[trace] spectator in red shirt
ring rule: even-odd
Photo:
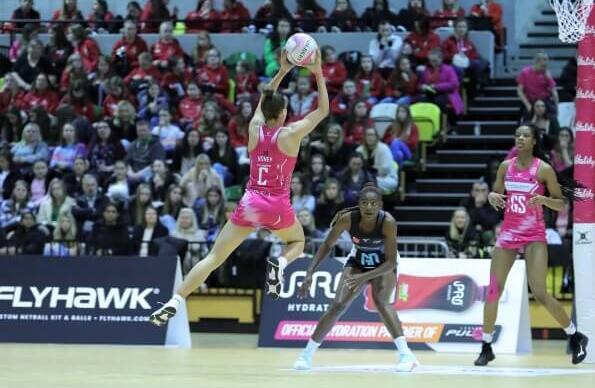
[[[222,22],[221,27],[221,32],[242,32],[242,29],[250,23],[250,11],[244,6],[240,0],[224,0],[223,4],[224,8],[220,16]]]
[[[88,23],[89,27],[94,31],[99,32],[107,32],[114,33],[116,30],[116,23],[111,23],[114,19],[113,14],[109,11],[107,1],[105,0],[95,0],[93,4],[93,11],[88,17]]]
[[[236,82],[236,101],[240,99],[245,98],[253,99],[256,95],[259,81],[255,71],[247,61],[241,60],[237,62],[236,67],[235,84]]]
[[[54,114],[60,99],[57,93],[49,88],[49,83],[47,75],[42,73],[38,75],[31,90],[24,96],[22,107],[25,111],[30,111],[36,106],[41,106],[50,114]]]
[[[202,67],[206,62],[206,56],[208,51],[215,48],[215,47],[211,41],[210,36],[208,31],[199,31],[197,34],[197,43],[193,50],[192,55],[193,63],[196,68]]]
[[[396,20],[396,15],[391,11],[387,0],[373,0],[373,6],[366,8],[361,18],[366,30],[371,31],[377,31],[379,25],[381,21],[386,21],[392,25]]]
[[[490,18],[492,25],[496,38],[496,49],[501,49],[504,44],[504,28],[502,18],[503,11],[501,5],[492,0],[481,0],[479,4],[473,5],[470,11],[470,15],[477,17],[486,17]]]
[[[414,63],[414,67],[427,64],[429,52],[435,48],[439,48],[441,44],[440,41],[440,37],[430,29],[430,19],[423,16],[414,21],[414,30],[407,35],[403,49],[403,54],[411,55]]]
[[[59,21],[69,21],[80,24],[85,24],[85,19],[83,15],[77,6],[77,0],[64,0],[61,8],[55,11],[52,17],[52,20]],[[64,24],[64,29],[68,28],[71,24]]]
[[[169,0],[147,0],[147,1],[140,17],[142,33],[157,33],[161,22],[177,19],[177,7],[174,7],[173,13],[170,13],[167,7]]]
[[[349,32],[360,31],[359,19],[350,2],[350,0],[336,0],[335,7],[327,19],[329,19],[325,28],[324,27],[324,32],[328,31],[333,32]]]
[[[183,129],[191,128],[193,124],[198,122],[202,114],[202,108],[204,101],[202,94],[196,82],[191,80],[187,85],[186,90],[186,96],[179,101],[178,106],[178,120]]]
[[[374,105],[382,97],[384,90],[384,81],[381,75],[375,68],[372,57],[368,55],[362,55],[360,59],[360,63],[358,71],[355,76],[356,87],[359,96],[366,99],[369,105]]]
[[[262,5],[257,11],[254,18],[255,25],[259,29],[267,28],[268,25],[272,25],[276,24],[279,20],[284,19],[292,21],[292,15],[286,7],[283,0],[264,0]]]
[[[140,89],[147,86],[151,80],[155,80],[159,81],[161,78],[161,73],[153,64],[152,56],[147,52],[143,52],[138,57],[139,66],[131,71],[125,78],[125,81],[135,93]]]
[[[303,119],[308,114],[316,109],[317,105],[318,93],[312,89],[310,78],[303,76],[299,76],[296,82],[296,92],[289,97],[288,107],[290,111],[288,121],[293,122]]]
[[[196,78],[203,92],[217,93],[226,97],[228,95],[229,87],[229,78],[227,68],[221,63],[220,52],[216,49],[212,49],[208,51],[206,59],[206,65],[199,69],[197,72]]]
[[[331,46],[326,45],[322,47],[321,52],[323,64],[322,69],[329,95],[330,96],[334,96],[338,94],[347,78],[347,71],[343,63],[338,61],[335,49]]]
[[[253,106],[249,99],[243,99],[238,102],[238,109],[236,115],[233,116],[229,123],[228,127],[231,145],[235,148],[242,148],[245,150],[248,144],[249,132],[249,124],[253,114]]]
[[[424,17],[426,18],[430,16],[430,14],[426,7],[425,0],[408,0],[408,7],[400,10],[397,16],[397,24],[403,27],[408,31],[413,31],[415,27],[414,22],[418,19]],[[429,25],[429,18],[428,23]]]
[[[215,9],[213,0],[198,0],[196,8],[194,11],[188,13],[185,20],[188,32],[195,32],[203,30],[214,32],[218,32],[221,24],[219,12]]]
[[[194,78],[191,69],[186,66],[184,59],[180,57],[173,56],[168,59],[168,72],[163,77],[161,83],[161,87],[167,92],[174,103],[184,96],[186,85]]]
[[[453,20],[457,18],[465,17],[465,12],[464,8],[460,6],[458,0],[443,0],[441,9],[435,11],[434,16],[437,20],[433,20],[432,24],[432,28],[435,28],[444,26],[453,25]]]
[[[479,56],[475,46],[468,38],[468,24],[466,20],[461,18],[455,22],[455,29],[453,34],[443,42],[442,46],[444,62],[453,65],[459,77],[459,81],[463,81],[463,76],[466,75],[471,79],[467,91],[471,98],[475,93],[480,85],[486,83],[489,76],[489,62]]]
[[[25,95],[25,91],[19,87],[19,85],[13,73],[8,73],[4,78],[4,86],[0,94],[0,114],[4,115],[9,109],[14,108],[22,108],[23,102]]]
[[[84,80],[76,79],[70,82],[67,94],[62,98],[59,104],[59,107],[66,106],[72,107],[78,116],[84,117],[90,122],[94,122],[96,117],[95,111],[95,107],[88,96],[87,89],[88,89]]]
[[[521,117],[526,117],[531,112],[533,103],[538,100],[543,100],[546,105],[548,113],[553,114],[557,113],[557,105],[559,102],[559,97],[556,88],[556,83],[548,69],[549,59],[547,53],[542,52],[535,55],[534,64],[525,67],[517,77],[517,92],[522,103]]]
[[[388,128],[387,128],[383,137],[383,142],[390,146],[394,159],[400,165],[405,161],[411,159],[414,154],[416,153],[419,141],[419,131],[412,119],[409,106],[405,105],[399,105],[394,120]]]
[[[345,144],[361,145],[364,138],[365,130],[368,128],[374,127],[374,123],[372,119],[370,119],[368,105],[364,99],[357,99],[352,103],[348,119],[347,119],[343,125],[344,137]]]
[[[83,65],[82,57],[79,53],[75,52],[68,58],[67,66],[62,73],[59,85],[59,89],[61,93],[65,93],[68,89],[69,85],[72,80],[77,79],[87,80],[87,73]]]
[[[297,0],[297,9],[293,16],[297,27],[306,32],[313,32],[318,31],[320,27],[324,25],[326,16],[326,10],[318,4],[316,0]]]
[[[334,97],[331,101],[330,110],[331,108],[331,113],[336,121],[341,124],[347,119],[353,103],[359,98],[357,91],[356,86],[353,80],[347,79],[343,84],[342,92]]]
[[[381,101],[384,103],[395,103],[399,105],[409,105],[414,101],[417,94],[418,78],[416,72],[412,70],[410,61],[408,57],[403,56],[397,61],[397,66],[390,76],[386,84],[385,93],[386,97]]]
[[[96,68],[98,59],[101,53],[97,44],[92,38],[88,37],[86,32],[83,26],[77,24],[69,27],[67,37],[73,46],[75,52],[80,54],[83,62],[83,66],[87,72],[92,72]]]
[[[171,22],[167,21],[160,24],[160,36],[158,41],[152,45],[151,50],[154,65],[163,69],[167,68],[169,58],[176,56],[176,57],[183,58],[185,54],[178,41],[173,35],[173,25]]]
[[[122,38],[115,43],[112,50],[112,60],[119,74],[123,76],[127,75],[130,70],[138,66],[138,56],[143,52],[147,52],[148,48],[147,44],[143,38],[138,35],[137,23],[131,20],[127,20],[124,24]]]

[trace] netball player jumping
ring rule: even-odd
[[[304,247],[304,234],[291,206],[289,193],[292,175],[302,138],[309,134],[329,113],[329,101],[325,80],[322,73],[320,52],[318,52],[314,63],[306,67],[314,74],[318,90],[318,107],[303,119],[283,127],[287,113],[287,99],[277,91],[282,80],[293,67],[287,60],[286,53],[282,51],[279,71],[264,90],[249,126],[249,136],[248,149],[250,157],[250,176],[246,191],[234,212],[219,234],[210,253],[191,270],[172,298],[150,316],[150,322],[161,327],[176,314],[180,302],[205,281],[211,272],[221,265],[236,248],[257,228],[264,228],[273,232],[287,243],[284,253],[277,261],[269,263],[268,276],[269,293],[278,294],[283,277],[283,270],[286,265],[302,254]]]
[[[519,155],[500,164],[493,190],[488,197],[490,205],[497,209],[505,209],[504,218],[501,232],[498,237],[491,264],[488,294],[484,307],[483,340],[481,353],[474,363],[478,366],[484,366],[495,358],[491,345],[498,308],[498,302],[508,274],[515,260],[518,249],[524,249],[529,285],[536,300],[541,303],[564,329],[569,338],[573,365],[582,362],[586,356],[587,337],[579,332],[558,301],[546,292],[546,279],[548,259],[543,212],[543,206],[560,211],[567,199],[575,199],[575,190],[579,185],[572,180],[557,175],[540,145],[540,133],[538,128],[532,124],[522,124],[515,132],[515,144]],[[547,188],[550,197],[544,195]]]
[[[395,220],[390,214],[382,210],[382,192],[376,187],[369,183],[360,192],[358,206],[342,210],[335,216],[329,233],[309,267],[300,291],[302,297],[308,295],[314,273],[319,264],[324,260],[343,231],[349,231],[353,244],[353,248],[347,259],[334,301],[321,318],[311,338],[293,366],[298,370],[307,370],[311,368],[314,353],[339,318],[367,283],[371,284],[374,303],[399,352],[400,359],[397,365],[397,371],[406,372],[411,371],[418,363],[414,355],[408,347],[399,320],[391,302],[396,288],[397,242],[397,229]]]

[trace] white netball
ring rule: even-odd
[[[306,66],[314,62],[318,46],[313,37],[304,33],[296,33],[289,37],[285,45],[285,49],[287,53],[288,60],[293,64],[299,66]]]

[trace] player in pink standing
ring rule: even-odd
[[[497,209],[505,209],[503,225],[494,250],[490,273],[490,284],[484,310],[482,349],[480,355],[474,362],[476,366],[484,366],[495,358],[491,345],[494,334],[494,326],[497,316],[498,302],[508,274],[515,260],[519,250],[524,250],[529,285],[536,300],[541,303],[564,329],[569,338],[573,365],[582,362],[586,356],[588,338],[579,332],[558,301],[546,292],[546,276],[548,267],[548,256],[543,213],[543,206],[559,211],[567,200],[576,199],[576,190],[579,185],[571,179],[557,175],[540,145],[540,130],[532,124],[523,124],[515,131],[515,144],[518,151],[517,156],[500,164],[493,190],[488,197],[490,204]],[[546,189],[550,196],[545,196]]]
[[[158,326],[162,326],[175,315],[181,301],[206,280],[210,273],[226,261],[229,255],[257,228],[264,228],[270,230],[287,243],[284,254],[275,261],[269,261],[267,272],[268,292],[276,295],[280,290],[285,266],[302,254],[305,240],[303,230],[295,215],[290,203],[290,183],[302,139],[312,131],[329,113],[329,101],[324,77],[323,77],[319,50],[314,63],[306,67],[315,75],[318,91],[318,108],[301,120],[284,127],[287,111],[287,99],[277,91],[280,84],[293,67],[288,61],[284,51],[281,55],[280,70],[265,88],[249,126],[249,136],[248,149],[250,157],[250,176],[246,191],[231,218],[225,225],[218,236],[210,253],[191,270],[172,298],[160,308],[151,314],[150,322]]]

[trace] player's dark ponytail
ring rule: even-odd
[[[282,111],[286,106],[286,101],[283,95],[267,87],[263,91],[262,101],[261,105],[261,109],[266,120],[270,120],[278,118]]]
[[[367,192],[374,192],[382,200],[382,194],[381,190],[377,187],[375,183],[371,182],[367,182],[360,191],[358,196],[360,197]],[[333,228],[339,218],[345,214],[355,210],[359,210],[359,206],[353,206],[341,210],[336,213],[331,222],[330,228]]]
[[[579,194],[580,189],[585,188],[581,183],[568,176],[562,174],[554,168],[555,173],[563,196],[570,201],[579,201],[583,199]],[[528,122],[521,124],[521,126],[529,127],[536,142],[536,143],[533,149],[533,156],[538,158],[553,167],[549,157],[542,147],[542,131],[535,124]]]

